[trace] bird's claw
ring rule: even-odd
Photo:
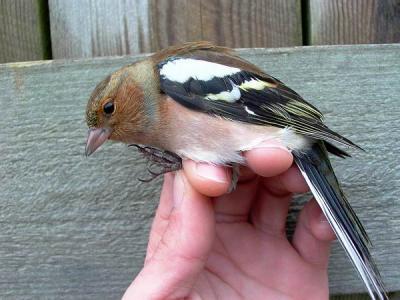
[[[176,171],[182,168],[182,160],[179,156],[172,152],[166,150],[162,150],[155,148],[147,146],[143,146],[134,144],[128,146],[133,146],[137,148],[139,152],[143,154],[148,160],[148,164],[147,169],[151,176],[147,179],[142,178],[138,178],[139,181],[144,182],[149,182],[161,175],[170,172]],[[152,166],[160,167],[160,170],[156,171],[151,169]]]

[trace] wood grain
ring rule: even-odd
[[[180,41],[201,39],[208,40],[217,44],[232,47],[274,47],[302,45],[301,16],[300,1],[292,0],[277,1],[273,0],[198,0],[192,1],[186,0],[188,16],[180,12],[178,4],[184,1],[174,1],[176,6],[171,6],[170,1],[152,1],[157,12],[157,16],[173,16],[175,20],[184,19],[185,23],[173,28],[169,25],[177,22],[165,22],[157,28],[156,35],[170,38],[156,45],[157,49],[162,48],[175,43],[176,37]],[[182,39],[182,28],[189,27],[189,32],[184,32]]]
[[[0,121],[0,147],[2,155],[0,162],[0,245],[0,299],[118,299],[142,265],[149,227],[157,203],[160,183],[143,184],[136,180],[145,174],[145,164],[132,149],[120,144],[108,144],[88,160],[83,154],[87,128],[84,122],[84,112],[87,99],[97,82],[110,72],[137,59],[138,56],[64,62],[59,61],[0,65],[0,106],[2,110]],[[400,230],[400,167],[398,155],[400,149],[399,100],[400,90],[400,45],[358,45],[360,46],[319,47],[242,50],[241,55],[288,84],[323,111],[330,126],[365,148],[366,153],[355,153],[353,158],[345,160],[334,160],[334,165],[355,210],[365,225],[375,246],[373,252],[389,290],[400,290]],[[330,271],[331,294],[365,292],[364,287],[344,253],[336,243],[332,253]],[[301,206],[302,197],[292,205],[291,224]]]
[[[310,43],[314,45],[329,44],[351,44],[374,43],[396,43],[400,42],[400,1],[396,0],[309,0]]]
[[[203,28],[201,16],[202,10],[202,0],[151,0],[150,18],[150,22],[152,41],[152,51],[156,51],[168,46],[188,41],[202,40],[203,36],[202,32]]]
[[[341,295],[331,296],[330,299],[333,300],[370,300],[371,298],[368,294],[364,293],[365,294],[359,294]],[[390,292],[392,293],[388,293],[389,299],[394,300],[399,300],[400,298],[400,292]]]
[[[277,1],[273,0],[146,0],[139,1],[111,0],[72,0],[68,1],[58,0],[49,0],[51,24],[52,47],[54,58],[88,57],[132,54],[155,51],[168,46],[186,41],[201,40],[209,40],[218,44],[233,47],[272,47],[302,45],[300,1],[292,0]]]
[[[85,1],[75,0],[68,1],[60,0],[50,0],[49,5],[53,56],[54,58],[89,57],[99,56],[118,55],[151,51],[150,29],[149,18],[149,1],[145,0],[141,1],[107,0],[83,0]]]
[[[48,43],[49,33],[46,27],[46,5],[44,0],[16,0],[14,1],[0,0],[0,63],[9,62],[46,59],[50,57],[50,46]]]

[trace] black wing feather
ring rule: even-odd
[[[160,87],[162,91],[184,106],[191,109],[216,115],[230,119],[260,125],[270,125],[282,128],[289,127],[299,133],[310,137],[316,139],[327,141],[335,141],[342,144],[356,148],[360,148],[349,140],[331,130],[322,123],[322,113],[316,108],[304,100],[301,96],[278,80],[268,75],[263,76],[247,71],[242,71],[223,77],[214,77],[207,81],[203,81],[193,77],[182,83],[170,80],[164,76],[160,76]],[[234,87],[233,85],[239,86],[245,82],[252,80],[258,80],[266,84],[263,89],[240,88],[241,98],[235,101],[213,100],[208,99],[206,95],[213,94],[217,94],[224,91],[231,91]],[[165,62],[158,66],[162,68]]]

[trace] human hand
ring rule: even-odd
[[[288,240],[285,233],[286,218],[292,194],[306,192],[308,188],[297,168],[293,164],[292,154],[277,144],[269,147],[255,149],[245,153],[249,168],[244,168],[236,190],[229,194],[225,194],[230,185],[230,174],[227,168],[186,161],[184,163],[184,170],[166,175],[158,207],[151,231],[144,267],[125,293],[123,299],[253,299],[329,299],[327,270],[330,246],[335,236],[315,200],[309,201],[301,211],[292,240]]]

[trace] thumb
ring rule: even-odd
[[[198,276],[203,269],[205,263],[214,241],[215,231],[214,211],[213,210],[211,199],[199,193],[192,187],[182,171],[179,171],[176,175],[174,180],[173,195],[174,207],[170,215],[167,228],[153,255],[127,290],[123,298],[124,300],[133,299],[171,299],[182,298],[188,296]]]

